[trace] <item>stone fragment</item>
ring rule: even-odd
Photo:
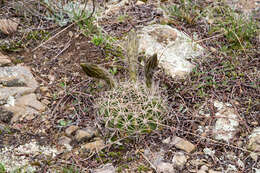
[[[209,170],[208,173],[221,173],[223,172],[219,171]]]
[[[100,151],[105,145],[104,141],[102,139],[98,138],[93,142],[87,143],[82,146],[82,149],[84,149],[88,151]]]
[[[17,65],[18,66],[8,67],[1,67],[0,70],[0,83],[3,85],[13,82],[15,84],[10,87],[21,87],[21,86],[25,87],[29,87],[35,90],[38,86],[38,84],[31,73],[29,69],[29,68],[23,66]]]
[[[173,77],[179,77],[183,78],[186,75],[191,72],[194,67],[194,65],[187,59],[191,59],[199,56],[203,54],[203,48],[194,42],[183,33],[167,25],[154,24],[154,25],[145,26],[138,32],[139,40],[139,53],[144,52],[147,56],[151,56],[157,52],[159,59],[159,66],[165,70],[167,74]]]
[[[260,153],[260,127],[258,127],[254,129],[249,137],[249,141],[247,147],[248,149],[255,152]]]
[[[138,0],[136,3],[136,5],[141,5],[139,6],[144,5],[145,5],[145,2]]]
[[[206,155],[208,155],[212,157],[214,157],[215,153],[215,150],[213,150],[210,148],[204,148],[203,151]]]
[[[72,140],[68,137],[64,136],[61,136],[58,141],[58,144],[66,147],[66,149],[71,150],[72,148],[72,146],[70,144]]]
[[[18,121],[21,121],[28,116],[34,116],[34,115],[39,113],[34,109],[33,108],[24,106],[24,107],[13,106],[5,107],[7,106],[3,107],[7,110],[12,112],[13,114],[13,116],[10,122],[10,123],[14,123]]]
[[[12,18],[14,19],[0,19],[0,31],[4,33],[5,34],[11,34],[15,32],[16,32],[17,28],[19,24],[19,20],[16,18]]]
[[[33,120],[36,116],[35,114],[31,114],[27,115],[25,118],[24,116],[25,120],[29,121]]]
[[[171,144],[175,146],[176,148],[180,149],[189,153],[195,150],[196,146],[195,148],[195,145],[194,145],[188,141],[179,137],[175,136],[172,138]]]
[[[215,139],[218,140],[223,140],[227,142],[229,142],[234,137],[238,130],[239,122],[238,118],[239,116],[235,111],[234,109],[227,106],[227,104],[224,104],[219,102],[215,102],[214,105],[218,110],[218,111],[215,115],[217,119],[215,125],[213,129],[213,134]]]
[[[7,103],[7,101],[10,97],[14,97],[16,98],[21,96],[24,95],[32,93],[36,90],[35,89],[28,87],[7,87],[1,88],[0,86],[0,106],[2,103],[2,105]]]
[[[11,64],[11,61],[7,56],[3,55],[0,51],[0,67],[5,66],[7,66]]]
[[[39,89],[42,94],[44,94],[48,92],[48,87],[40,87]]]
[[[171,163],[160,161],[162,162],[160,162],[156,165],[157,171],[157,172],[164,173],[175,173],[175,171],[172,164]]]
[[[158,152],[151,152],[150,150],[146,150],[145,149],[144,154],[149,161],[154,165],[157,171],[157,172],[166,173],[174,173],[175,171],[172,163],[171,163],[164,161],[164,157],[163,157],[165,152],[166,151],[162,150]]]
[[[0,121],[5,123],[9,123],[11,120],[13,116],[13,112],[9,111],[5,109],[3,108],[5,107],[0,107]]]
[[[7,102],[2,108],[6,109],[5,110],[13,113],[13,117],[12,118],[11,123],[15,122],[19,120],[23,120],[24,117],[27,120],[31,120],[35,118],[35,114],[39,114],[41,112],[45,110],[45,106],[40,102],[36,99],[36,95],[34,94],[28,94],[30,95],[25,95],[21,97],[19,97],[15,100],[11,99],[8,99],[12,101],[7,101]],[[14,97],[10,97],[8,98],[12,98]]]
[[[176,152],[178,153],[175,153],[172,160],[173,166],[179,170],[182,170],[184,167],[187,161],[187,158],[184,153],[180,152]]]
[[[51,101],[47,100],[49,99],[44,99],[40,101],[42,102],[42,103],[47,106],[47,105],[51,104]]]
[[[196,173],[207,173],[208,171],[208,167],[204,165],[202,166],[201,166],[200,170]]]
[[[71,136],[74,131],[75,133],[76,129],[77,131],[79,127],[74,125],[73,125],[69,127],[65,130],[65,134],[68,136]]]
[[[79,142],[90,139],[96,135],[97,135],[97,131],[96,128],[92,127],[88,126],[90,127],[88,127],[81,129],[77,130],[76,132],[75,139]]]
[[[15,106],[23,107],[25,106],[30,107],[40,112],[44,111],[45,110],[45,106],[40,102],[37,100],[36,95],[32,93],[32,94],[25,95],[16,99]]]
[[[98,168],[93,170],[92,173],[115,173],[116,171],[115,167],[111,164],[110,163],[105,165],[101,168]]]

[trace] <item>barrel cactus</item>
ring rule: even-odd
[[[147,88],[145,84],[140,82],[120,82],[116,87],[111,90],[107,91],[96,101],[97,117],[98,121],[113,133],[115,133],[122,137],[130,136],[138,134],[146,134],[156,130],[160,129],[163,122],[166,116],[167,112],[167,105],[166,101],[157,90],[152,90]]]

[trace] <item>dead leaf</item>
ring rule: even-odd
[[[17,26],[18,28],[19,23],[17,19],[11,19],[13,20],[9,19],[0,19],[0,30],[5,34],[11,34],[17,31]]]

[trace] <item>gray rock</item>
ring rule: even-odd
[[[111,164],[107,164],[103,166],[101,167],[103,168],[98,168],[93,170],[92,173],[115,173],[116,171],[115,167]]]
[[[260,127],[258,127],[254,129],[249,137],[249,141],[247,147],[249,150],[260,153]]]
[[[72,146],[70,144],[72,140],[73,139],[68,138],[70,137],[63,136],[59,138],[58,143],[60,145],[64,146],[69,150],[73,149],[72,148]]]
[[[160,162],[156,165],[157,171],[157,172],[164,173],[175,173],[175,171],[172,164],[167,162],[162,162],[164,161]]]
[[[11,120],[13,116],[13,112],[9,111],[5,109],[3,108],[5,107],[0,107],[0,121],[4,122],[5,123],[9,123]]]
[[[3,106],[4,110],[14,113],[11,121],[12,123],[22,119],[25,118],[28,120],[30,120],[34,119],[35,115],[35,114],[39,114],[39,113],[44,111],[45,110],[45,106],[40,102],[37,99],[35,94],[30,94],[19,97],[16,99],[12,98],[14,97],[9,97],[9,101]]]
[[[32,93],[36,90],[35,89],[28,87],[9,87],[1,88],[0,86],[0,105],[6,104],[8,99],[11,97],[9,96],[16,98],[21,96],[24,95]]]
[[[180,152],[176,152],[178,153],[175,153],[173,158],[172,161],[174,167],[180,170],[182,170],[184,167],[187,161],[187,158],[184,153]]]
[[[31,73],[29,69],[29,68],[23,66],[17,65],[19,66],[9,67],[1,67],[0,70],[0,83],[11,81],[16,81],[12,87],[16,87],[16,84],[18,84],[18,87],[22,85],[28,87],[35,89],[38,87],[38,84]]]
[[[1,110],[2,114],[0,116],[0,120],[6,122],[10,122],[11,117],[11,123],[15,122],[24,118],[29,121],[35,118],[35,115],[45,110],[45,106],[40,102],[38,101],[34,92],[38,86],[38,84],[28,68],[18,65],[19,66],[7,67],[0,67],[0,102]]]
[[[7,66],[11,64],[11,61],[7,56],[3,55],[0,51],[0,67],[3,66]]]
[[[65,131],[65,133],[67,136],[71,136],[76,130],[78,130],[79,127],[77,126],[71,125],[73,126],[68,127]]]
[[[207,173],[208,171],[208,167],[206,165],[202,165],[204,166],[201,166],[200,170],[196,173]]]
[[[81,146],[81,147],[83,150],[92,151],[100,151],[105,145],[104,141],[102,139],[98,138],[96,138],[94,142],[87,143]]]
[[[218,140],[223,140],[227,142],[229,142],[234,137],[238,130],[239,122],[239,116],[235,110],[234,109],[227,106],[229,104],[224,104],[220,102],[214,102],[214,106],[216,107],[218,111],[215,115],[217,119],[215,125],[213,129],[213,134],[215,139]]]
[[[157,172],[164,173],[174,173],[175,171],[175,170],[172,163],[170,163],[163,160],[165,151],[163,150],[162,150],[158,152],[151,152],[150,150],[146,150],[145,149],[144,154],[154,166],[157,171]]]
[[[16,99],[15,106],[23,107],[24,106],[30,107],[40,112],[44,111],[45,110],[45,106],[40,102],[37,99],[35,94],[27,94],[29,95],[25,95]]]
[[[196,148],[197,147],[188,141],[182,138],[175,136],[171,137],[173,138],[168,137],[170,138],[167,138],[164,140],[162,142],[171,146],[175,146],[176,148],[180,149],[189,153],[195,150]]]
[[[87,128],[80,129],[76,131],[75,139],[79,142],[80,142],[90,139],[96,135],[97,135],[97,131],[96,128],[92,127],[85,127]]]
[[[159,54],[158,55],[159,61],[159,66],[165,70],[167,74],[173,77],[183,77],[190,72],[191,72],[194,67],[188,60],[189,59],[202,55],[203,51],[202,47],[195,43],[183,33],[167,25],[161,25],[155,24],[153,25],[146,26],[141,30],[140,30],[138,34],[140,38],[139,41],[139,53],[144,52],[146,55],[151,56],[155,53]]]

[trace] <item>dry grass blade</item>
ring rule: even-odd
[[[91,77],[104,80],[108,85],[111,89],[112,88],[116,85],[115,84],[113,80],[110,76],[108,72],[106,72],[106,70],[94,64],[80,64],[84,72],[90,77]]]

